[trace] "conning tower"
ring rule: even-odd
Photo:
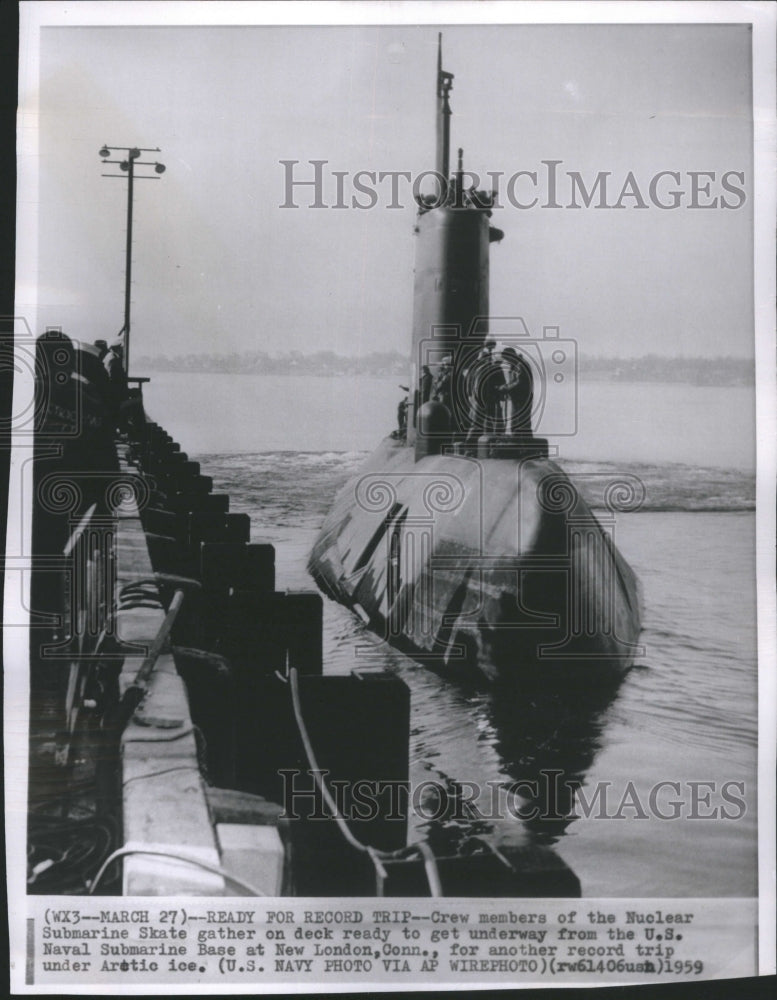
[[[533,385],[544,391],[545,369],[527,359],[531,343],[522,320],[511,317],[492,318],[489,331],[489,244],[503,235],[488,224],[494,197],[466,187],[461,158],[450,176],[449,141],[451,76],[437,59],[437,197],[418,197],[411,382],[408,405],[398,407],[398,426],[339,492],[312,549],[308,570],[327,595],[354,610],[371,630],[418,660],[452,675],[474,669],[495,682],[519,680],[518,698],[533,684],[559,689],[618,676],[633,663],[640,629],[639,590],[635,576],[564,471],[549,458],[548,441],[533,434]],[[485,347],[498,328],[501,350]]]
[[[455,174],[450,173],[450,94],[454,75],[442,69],[441,34],[438,38],[435,177],[438,190],[436,194],[417,197],[418,215],[415,228],[416,235],[411,383],[407,429],[407,445],[416,445],[418,412],[423,402],[423,366],[438,374],[445,358],[452,358],[451,397],[449,416],[437,414],[436,420],[448,421],[452,437],[465,431],[467,395],[463,385],[463,374],[482,346],[488,330],[489,294],[489,243],[502,239],[503,233],[489,224],[493,194],[466,187],[460,148]]]

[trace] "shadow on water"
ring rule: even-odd
[[[537,683],[493,688],[488,699],[487,711],[496,736],[494,747],[501,758],[505,771],[515,783],[512,791],[525,801],[518,811],[534,843],[553,844],[575,819],[574,809],[578,789],[602,744],[605,734],[608,710],[619,690],[621,681],[619,677],[586,685],[565,683]]]
[[[572,684],[542,680],[502,681],[486,685],[471,678],[448,680],[471,708],[476,705],[491,748],[499,759],[501,777],[476,803],[468,783],[438,772],[447,806],[442,816],[424,823],[424,832],[435,849],[461,853],[479,849],[483,842],[494,847],[503,842],[549,846],[557,842],[577,818],[580,786],[606,738],[608,712],[619,691],[623,677]],[[434,816],[434,802],[427,807],[427,814]]]

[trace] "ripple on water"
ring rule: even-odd
[[[615,541],[641,579],[644,593],[644,668],[631,671],[609,704],[587,706],[549,699],[525,706],[445,680],[377,640],[347,610],[325,599],[324,641],[326,672],[345,673],[358,664],[380,665],[400,675],[411,690],[410,769],[413,786],[433,779],[455,805],[471,783],[481,790],[473,801],[487,816],[491,794],[556,768],[583,781],[604,780],[621,789],[631,780],[646,788],[660,780],[741,775],[754,790],[756,737],[756,647],[754,588],[754,479],[744,473],[690,466],[569,462],[564,465],[593,502],[603,483],[629,472],[645,485],[645,504],[639,513],[616,515]],[[430,821],[423,811],[411,818],[411,830],[450,848],[482,835],[502,843],[555,843],[594,894],[701,895],[708,891],[709,871],[726,871],[722,892],[746,895],[752,883],[754,825],[752,821],[694,828],[688,836],[680,824],[651,825],[646,834],[615,822],[532,825],[508,814],[485,819],[454,815],[443,822]],[[217,491],[231,494],[231,509],[251,515],[253,536],[276,544],[279,587],[312,587],[306,568],[307,555],[333,498],[365,457],[365,452],[280,452],[200,457]],[[704,844],[704,866],[699,865],[697,841]],[[731,871],[731,857],[737,858],[742,872]]]

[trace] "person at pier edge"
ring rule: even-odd
[[[501,352],[501,356],[507,367],[504,384],[497,390],[505,401],[505,424],[506,432],[511,435],[528,435],[532,434],[531,419],[533,404],[534,381],[532,369],[525,357],[512,347],[508,346]]]
[[[106,340],[97,340],[91,345],[86,345],[82,348],[84,365],[89,369],[85,373],[102,398],[107,412],[113,404],[114,391],[104,361],[109,349]]]
[[[468,444],[474,444],[481,435],[498,433],[501,429],[500,424],[500,391],[504,382],[504,378],[500,362],[494,357],[495,341],[490,339],[485,341],[484,345],[473,365],[465,374],[465,381],[467,388],[470,406],[468,422],[469,428],[466,439]]]
[[[116,425],[118,426],[122,422],[121,411],[122,406],[128,398],[128,382],[123,361],[124,346],[121,339],[113,342],[102,360],[110,382]]]
[[[111,344],[109,348],[102,358],[104,366],[113,385],[123,387],[126,391],[127,381],[126,374],[124,370],[123,359],[123,353],[124,349],[122,341],[116,341]]]

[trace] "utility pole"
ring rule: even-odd
[[[105,144],[98,153],[106,164],[117,164],[122,172],[118,174],[103,174],[103,176],[110,177],[126,178],[128,182],[127,195],[127,218],[124,307],[124,324],[122,330],[124,337],[124,366],[126,374],[129,375],[131,314],[131,285],[133,214],[135,166],[153,166],[156,175],[143,173],[137,174],[137,179],[159,179],[159,175],[165,172],[165,165],[157,161],[140,161],[141,154],[147,152],[160,152],[160,148],[116,147]],[[112,153],[126,153],[125,157],[118,159],[110,159]]]

